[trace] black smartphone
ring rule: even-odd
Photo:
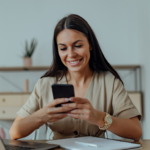
[[[74,89],[73,85],[69,84],[53,84],[52,86],[52,90],[54,99],[61,98],[68,98],[76,96],[74,94]],[[61,104],[57,104],[59,105],[56,105],[56,107],[61,107]],[[69,101],[67,102],[65,103],[73,103]]]

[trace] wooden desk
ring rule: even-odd
[[[141,140],[138,142],[134,142],[137,143],[143,144],[142,145],[142,149],[139,150],[150,150],[150,140]],[[47,141],[45,140],[25,140],[28,141],[37,142],[44,143]],[[54,148],[56,149],[52,149],[55,150],[66,150],[62,148]]]
[[[140,140],[140,142],[142,145],[142,149],[140,150],[150,150],[150,140]]]

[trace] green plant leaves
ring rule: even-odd
[[[32,57],[33,54],[35,50],[37,45],[37,41],[33,38],[30,45],[29,46],[27,41],[25,41],[25,52],[23,56],[24,57]]]

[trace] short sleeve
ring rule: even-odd
[[[112,100],[113,110],[113,116],[120,118],[122,118],[126,119],[138,116],[139,120],[141,119],[141,114],[139,113],[137,109],[132,102],[129,96],[122,83],[119,79],[116,78],[114,82],[113,96]]]
[[[25,104],[23,106],[17,113],[21,118],[23,118],[27,117],[39,109],[39,105],[40,91],[40,81],[38,81],[35,86],[34,89],[29,98]]]

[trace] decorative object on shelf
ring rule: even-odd
[[[33,38],[31,42],[30,46],[28,46],[28,42],[26,40],[25,45],[25,52],[23,56],[24,60],[24,66],[32,66],[32,59],[31,58],[34,52],[37,45],[37,41]]]
[[[0,128],[0,137],[3,139],[5,139],[5,133],[3,128]]]
[[[29,92],[29,80],[25,79],[27,80],[24,80],[24,92]]]

